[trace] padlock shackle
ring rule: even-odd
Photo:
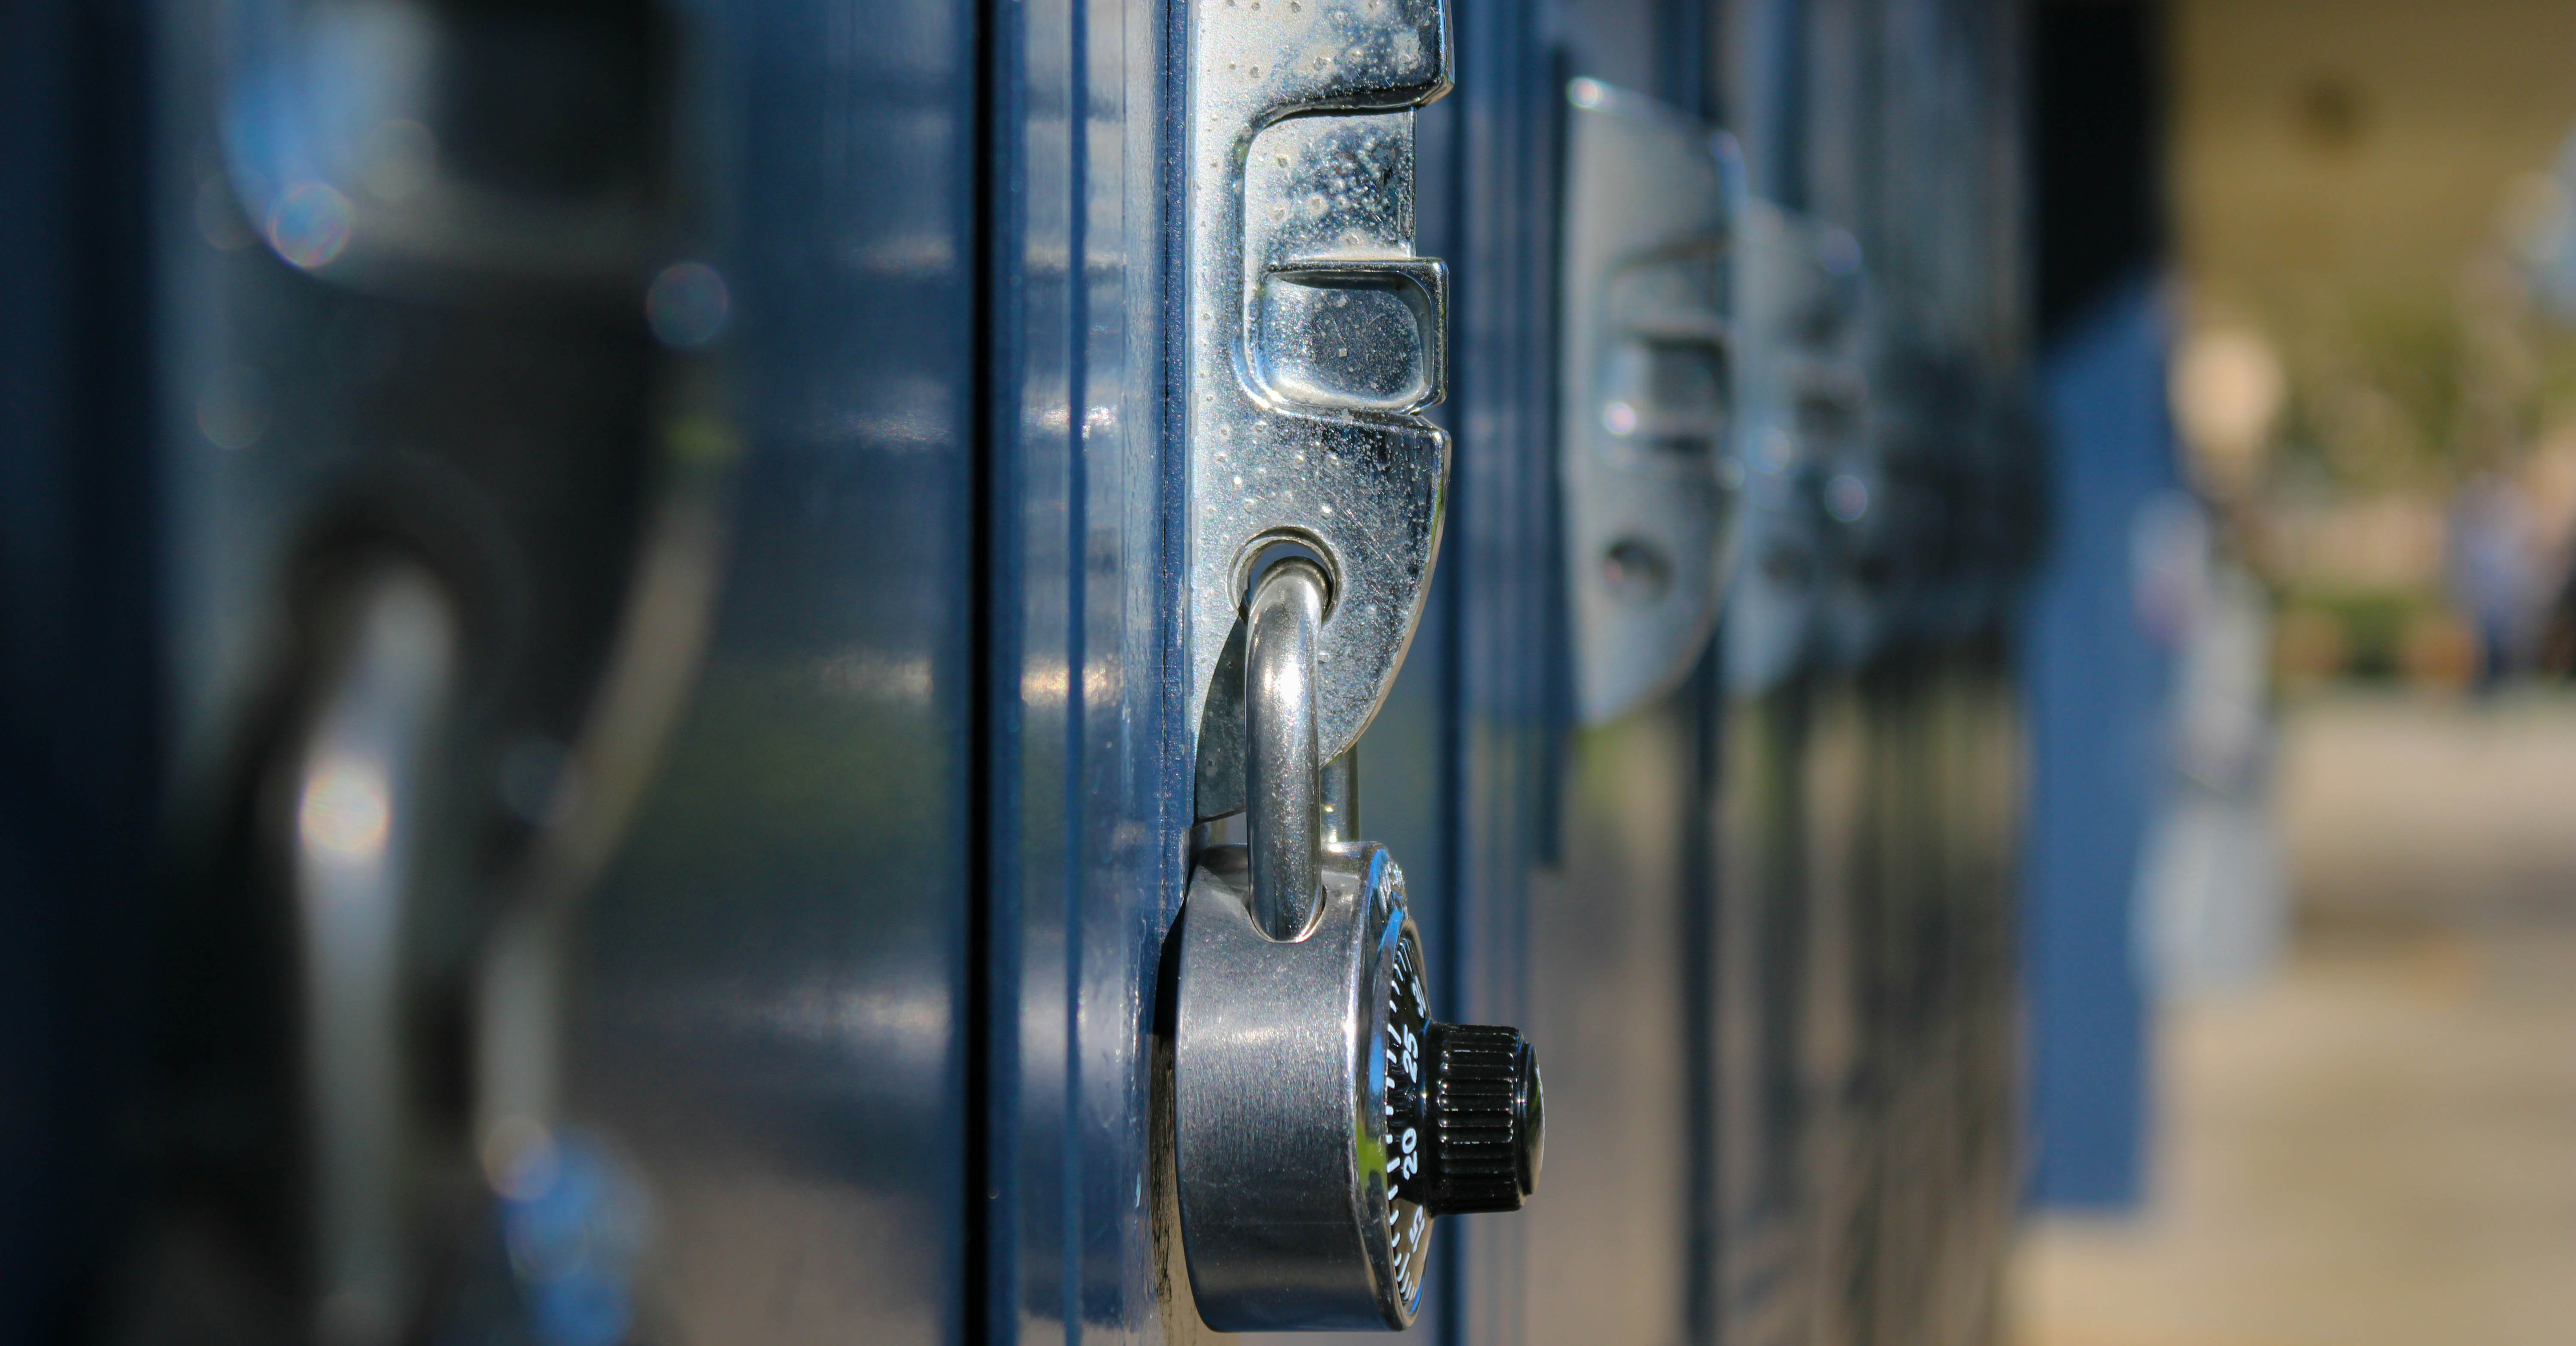
[[[1358,746],[1354,745],[1341,755],[1324,763],[1320,769],[1321,843],[1326,851],[1347,851],[1360,844],[1357,769]]]
[[[1328,587],[1324,573],[1310,560],[1296,556],[1273,563],[1258,575],[1245,615],[1246,810],[1254,924],[1273,940],[1299,940],[1310,930],[1320,906],[1323,810],[1315,657]]]

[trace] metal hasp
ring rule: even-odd
[[[1720,611],[1739,464],[1731,434],[1730,221],[1736,177],[1716,130],[1651,99],[1584,78],[1570,82],[1561,307],[1561,478],[1578,709],[1585,725],[1611,721],[1678,684],[1704,649]]]
[[[1415,109],[1450,88],[1450,28],[1442,0],[1198,0],[1190,6],[1188,102],[1187,427],[1191,471],[1189,641],[1193,704],[1204,706],[1199,797],[1202,819],[1242,808],[1238,680],[1217,674],[1235,636],[1252,558],[1271,540],[1295,541],[1320,557],[1337,596],[1316,638],[1316,730],[1325,758],[1354,744],[1384,698],[1417,623],[1440,533],[1450,440],[1417,413],[1445,396],[1447,277],[1441,262],[1413,256]]]
[[[1312,713],[1293,703],[1312,689],[1310,661],[1324,598],[1321,569],[1300,558],[1273,564],[1260,576],[1249,607],[1250,846],[1215,846],[1201,856],[1182,915],[1174,1031],[1173,1108],[1181,1222],[1192,1291],[1201,1317],[1219,1331],[1406,1328],[1419,1310],[1430,1225],[1442,1213],[1516,1210],[1536,1185],[1543,1142],[1543,1100],[1535,1057],[1516,1029],[1433,1022],[1419,936],[1407,912],[1403,874],[1384,848],[1348,837],[1357,803],[1346,760],[1329,775],[1314,755]]]
[[[1871,336],[1868,277],[1854,236],[1760,201],[1749,201],[1739,215],[1735,272],[1738,301],[1737,436],[1744,473],[1738,565],[1730,582],[1726,677],[1731,687],[1754,693],[1776,684],[1818,649],[1825,636],[1822,611],[1831,530],[1863,523],[1883,502],[1860,462],[1872,397],[1866,357]]]
[[[1171,1097],[1181,1230],[1198,1315],[1217,1330],[1406,1328],[1419,1310],[1430,1224],[1439,1213],[1517,1209],[1538,1173],[1543,1112],[1534,1057],[1515,1029],[1435,1023],[1400,869],[1382,848],[1358,839],[1352,748],[1383,700],[1415,628],[1440,536],[1449,439],[1417,413],[1445,391],[1446,271],[1413,253],[1414,109],[1448,90],[1449,29],[1439,0],[1201,0],[1191,7],[1187,424],[1191,458],[1189,656],[1201,712],[1195,813],[1203,819],[1243,812],[1248,846],[1214,846],[1200,855],[1179,924]]]

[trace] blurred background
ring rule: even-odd
[[[2138,506],[2131,539],[2137,606],[2170,669],[2127,929],[2061,956],[2101,974],[2118,943],[2145,991],[2136,1044],[2080,979],[2052,982],[2042,953],[2035,1009],[2100,1028],[2059,1045],[2112,1056],[2109,1071],[2043,1061],[2036,1076],[2038,1183],[2013,1274],[2021,1340],[2036,1346],[2564,1341],[2576,1309],[2576,756],[2576,643],[2576,250],[2569,246],[2576,10],[2562,4],[2176,0],[2139,29],[2161,111],[2153,187],[2168,222],[2157,312],[2168,325],[2176,481]],[[2068,44],[2112,51],[2128,39],[2099,17]]]

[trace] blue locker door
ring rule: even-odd
[[[1126,0],[872,0],[860,5],[672,2],[622,13],[671,53],[673,248],[722,282],[685,341],[620,307],[630,398],[598,413],[536,356],[579,343],[484,316],[438,318],[452,349],[495,363],[528,342],[504,432],[561,419],[571,439],[652,439],[613,473],[519,480],[510,436],[448,424],[436,363],[389,355],[426,389],[374,422],[344,417],[328,377],[283,397],[278,442],[366,460],[350,425],[488,449],[494,498],[618,521],[580,546],[586,579],[532,640],[604,646],[635,557],[630,637],[664,655],[598,673],[603,704],[666,678],[675,709],[625,775],[580,784],[640,797],[571,843],[578,914],[563,962],[562,1152],[627,1214],[632,1259],[598,1250],[594,1317],[551,1320],[550,1343],[622,1326],[670,1342],[1194,1340],[1160,1099],[1168,940],[1189,877],[1193,736],[1176,367],[1181,4]],[[1559,164],[1567,79],[1591,75],[1745,131],[1760,188],[1851,229],[1886,286],[1887,366],[1973,403],[2012,380],[2009,6],[1958,0],[1470,0],[1453,5],[1458,91],[1420,117],[1419,249],[1454,268],[1447,537],[1409,663],[1361,750],[1365,827],[1405,864],[1443,1019],[1526,1025],[1555,1085],[1553,1162],[1528,1214],[1444,1220],[1420,1334],[1441,1341],[1972,1342],[1989,1333],[2003,1186],[2004,922],[2013,750],[1996,558],[1972,538],[1905,555],[1876,621],[1899,634],[1856,654],[1801,625],[1773,682],[1732,687],[1714,654],[1679,688],[1611,725],[1571,729],[1557,435]],[[305,14],[292,0],[172,0],[158,12],[183,79],[151,189],[172,244],[168,385],[191,397],[240,356],[325,371],[410,300],[322,288],[270,212],[227,244],[204,232],[195,155],[240,93],[210,38]],[[190,405],[161,407],[180,524],[170,644],[181,738],[227,734],[257,675],[239,615],[270,598],[292,490]],[[0,535],[39,579],[12,578],[5,686],[74,699],[25,653],[81,595],[54,581],[139,525],[140,509],[100,509],[77,539],[0,508]],[[38,495],[112,490],[64,455],[63,425],[145,433],[102,400],[146,378],[90,350],[101,379],[44,424],[48,447],[0,470]],[[1912,446],[1956,526],[2004,457],[1971,416]],[[159,751],[135,710],[77,796],[77,836],[144,828],[107,801]],[[58,888],[93,869],[22,827],[0,841]],[[109,942],[65,917],[36,931],[37,948],[106,964]],[[661,506],[721,536],[705,553],[656,551]],[[553,661],[565,718],[585,699],[597,653]],[[68,1077],[69,1037],[24,1038],[25,1071]],[[68,748],[14,714],[0,728],[44,763]],[[141,321],[123,295],[101,343]]]
[[[1720,1340],[1827,1343],[1993,1341],[2010,1204],[2012,1068],[2011,855],[2021,780],[2009,662],[2010,600],[2029,533],[2027,440],[2016,431],[2022,338],[2015,257],[2018,11],[1973,0],[1767,0],[1750,8],[1743,91],[1754,192],[1834,229],[1865,278],[1862,431],[1808,461],[1807,563],[1791,567],[1808,624],[1791,642],[1799,657],[1729,689],[1720,845],[1720,1250],[1726,1273]],[[1766,643],[1740,592],[1726,640],[1748,650]],[[1759,552],[1746,556],[1747,578],[1773,569]]]
[[[1553,403],[1557,92],[1546,7],[1535,0],[1452,3],[1458,51],[1457,91],[1425,111],[1420,222],[1426,251],[1452,260],[1451,393],[1442,421],[1455,436],[1449,515],[1433,603],[1401,679],[1430,685],[1388,708],[1362,748],[1364,770],[1386,781],[1374,745],[1382,739],[1437,745],[1437,780],[1431,831],[1384,837],[1401,858],[1421,853],[1437,878],[1423,924],[1442,975],[1432,990],[1443,1018],[1524,1026],[1552,1084],[1564,1051],[1529,1017],[1531,875],[1547,841],[1553,737],[1561,719],[1561,627],[1557,611]],[[1530,1224],[1552,1199],[1575,1198],[1575,1188],[1551,1174],[1522,1212],[1446,1218],[1436,1229],[1437,1321],[1427,1324],[1447,1343],[1534,1341],[1528,1310]],[[1394,719],[1399,709],[1437,711],[1436,730]]]
[[[1043,0],[989,7],[984,315],[989,334],[983,491],[982,674],[976,886],[982,920],[969,955],[978,1003],[976,1154],[966,1190],[978,1264],[970,1273],[967,1338],[987,1342],[1151,1341],[1197,1327],[1171,1322],[1156,1276],[1186,1272],[1157,1260],[1153,1128],[1152,1025],[1164,937],[1183,899],[1192,778],[1179,642],[1181,455],[1166,414],[1167,234],[1177,184],[1163,155],[1171,10],[1139,0]]]
[[[982,389],[979,16],[955,0],[887,0],[883,3],[702,7],[685,15],[696,138],[720,209],[711,258],[730,283],[735,310],[723,367],[734,452],[731,533],[702,667],[623,845],[588,900],[574,964],[569,1116],[630,1165],[653,1210],[637,1314],[649,1330],[677,1341],[956,1342],[969,1330],[969,1174],[977,1169],[974,1075],[981,692]]]
[[[582,1097],[660,1202],[659,1279],[646,1293],[687,1340],[1040,1341],[1161,1336],[1149,1155],[1150,1031],[1161,939],[1181,901],[1189,780],[1173,646],[1180,570],[1169,520],[1180,493],[1164,410],[1164,9],[1116,0],[1008,6],[925,0],[866,7],[711,11],[717,99],[741,118],[725,181],[734,229],[724,253],[740,299],[735,392],[743,430],[727,577],[705,670],[650,801],[593,907]]]

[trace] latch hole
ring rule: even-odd
[[[1651,542],[1635,537],[1621,538],[1607,548],[1600,563],[1604,586],[1613,597],[1622,601],[1641,604],[1657,600],[1669,589],[1673,578],[1673,567],[1663,550]]]
[[[1255,356],[1263,381],[1278,395],[1295,402],[1321,407],[1398,412],[1416,409],[1433,399],[1434,301],[1417,282],[1400,274],[1303,271],[1267,276],[1262,283]]]
[[[1697,337],[1631,336],[1610,346],[1603,380],[1602,427],[1615,441],[1635,451],[1668,458],[1709,459],[1725,435],[1729,412],[1729,379],[1726,352],[1718,342]]]
[[[1271,567],[1285,560],[1302,559],[1314,564],[1324,577],[1324,619],[1329,620],[1336,606],[1339,589],[1339,569],[1321,539],[1302,530],[1282,529],[1260,535],[1244,546],[1236,567],[1235,591],[1239,608],[1248,603],[1253,590]]]

